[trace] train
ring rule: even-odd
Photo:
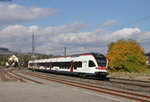
[[[106,58],[103,54],[97,53],[86,53],[84,54],[78,54],[69,56],[59,57],[49,58],[47,59],[31,60],[28,62],[28,68],[33,70],[46,71],[51,72],[64,74],[75,75],[79,76],[83,78],[91,77],[95,77],[99,79],[105,79],[108,74],[109,74],[107,70],[108,62]]]

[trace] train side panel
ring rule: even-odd
[[[94,55],[88,54],[89,55],[73,56],[57,58],[45,59],[41,60],[29,61],[28,67],[31,69],[36,69],[54,72],[64,73],[69,74],[67,73],[71,74],[91,76],[96,76],[98,77],[104,75],[102,76],[107,76],[107,74],[108,74],[106,69],[103,69],[107,67],[107,62],[105,62],[106,64],[102,66],[101,65],[98,61]]]

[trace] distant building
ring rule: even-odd
[[[8,59],[8,61],[11,61],[18,62],[18,57],[17,57],[14,55],[10,56]]]
[[[17,67],[18,65],[19,60],[18,57],[17,57],[14,55],[13,55],[8,58],[8,62],[9,62],[11,66]]]
[[[7,48],[0,47],[0,51],[9,51],[9,49]]]
[[[146,63],[148,65],[150,65],[150,53],[146,53],[145,55],[147,60]]]

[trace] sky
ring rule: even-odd
[[[120,39],[129,40],[127,39],[136,40],[144,48],[145,52],[150,52],[150,5],[150,0],[0,0],[0,47],[9,48],[10,51],[16,51],[16,52],[20,50],[25,53],[32,52],[32,35],[34,32],[35,40],[35,52],[40,53],[58,55],[64,55],[64,47],[68,48],[67,49],[67,55],[83,53],[95,52],[105,54],[107,53],[108,44],[116,41]]]

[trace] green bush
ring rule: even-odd
[[[134,54],[132,54],[128,56],[127,59],[128,60],[122,61],[115,61],[114,64],[115,62],[113,70],[114,68],[115,70],[113,71],[119,71],[134,72],[144,72],[146,68],[145,61],[144,59],[143,61],[141,57],[143,56],[139,57],[141,56]]]

